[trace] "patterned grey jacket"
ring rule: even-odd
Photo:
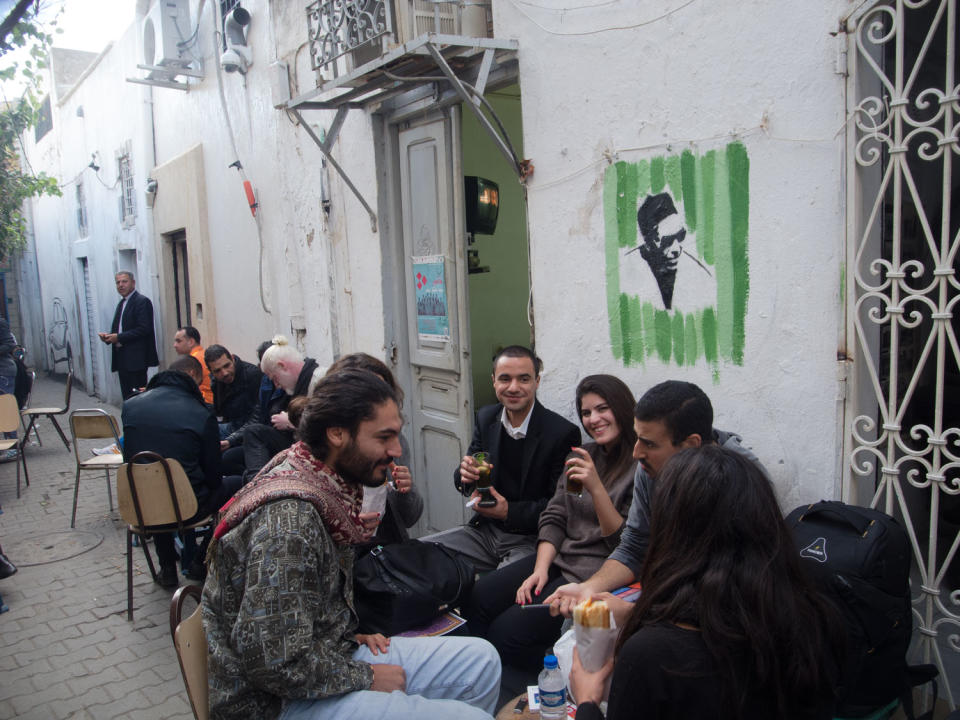
[[[358,645],[354,637],[358,621],[353,606],[353,546],[334,543],[313,504],[295,499],[283,499],[261,506],[221,538],[202,595],[202,617],[209,648],[208,666],[211,716],[214,720],[231,719],[277,718],[282,709],[283,698],[300,699],[327,697],[370,688],[373,677],[371,665],[351,659]]]

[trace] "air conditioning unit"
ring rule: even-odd
[[[487,17],[488,2],[481,0],[453,0],[446,2],[439,0],[367,0],[363,10],[369,13],[382,2],[386,4],[391,17],[394,30],[394,39],[386,43],[386,50],[429,33],[483,38],[488,36]],[[379,38],[354,48],[351,54],[352,66],[355,68],[380,56],[385,50]]]
[[[189,66],[189,59],[182,59],[178,43],[182,42],[190,36],[189,9],[189,0],[158,0],[143,21],[141,35],[145,66],[180,68]]]

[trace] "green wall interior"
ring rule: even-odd
[[[476,241],[470,248],[479,251],[479,264],[490,268],[490,272],[468,275],[472,372],[475,409],[495,401],[491,380],[490,361],[499,348],[512,344],[529,345],[531,340],[526,310],[529,286],[525,207],[517,177],[493,142],[468,108],[462,108],[462,163],[464,174],[483,177],[497,183],[500,190],[500,209],[495,235],[476,235]],[[520,95],[519,86],[514,85],[486,95],[506,129],[518,157],[523,158]]]

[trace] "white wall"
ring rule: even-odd
[[[850,3],[772,3],[761,1],[654,5],[621,1],[585,12],[550,10],[504,0],[494,4],[496,36],[519,39],[525,153],[537,167],[530,184],[529,207],[537,347],[548,368],[540,393],[547,404],[571,414],[573,387],[580,377],[596,371],[620,375],[638,394],[664,379],[684,379],[701,385],[714,401],[717,427],[739,431],[771,470],[785,506],[838,493],[840,436],[836,355],[843,322],[839,294],[843,255],[843,100],[844,78],[834,74],[838,44],[830,34]],[[749,290],[742,366],[729,362],[682,367],[650,357],[643,365],[627,367],[613,356],[608,328],[604,250],[603,179],[608,155],[629,162],[691,150],[699,155],[740,139],[749,155]]]

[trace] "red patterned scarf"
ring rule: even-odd
[[[277,455],[258,474],[253,481],[243,487],[219,510],[219,521],[214,532],[214,543],[262,505],[279,499],[294,498],[310,502],[318,511],[329,534],[337,544],[355,544],[367,541],[359,515],[362,503],[362,489],[348,484],[328,466],[314,457],[302,442],[297,442],[287,450]]]

